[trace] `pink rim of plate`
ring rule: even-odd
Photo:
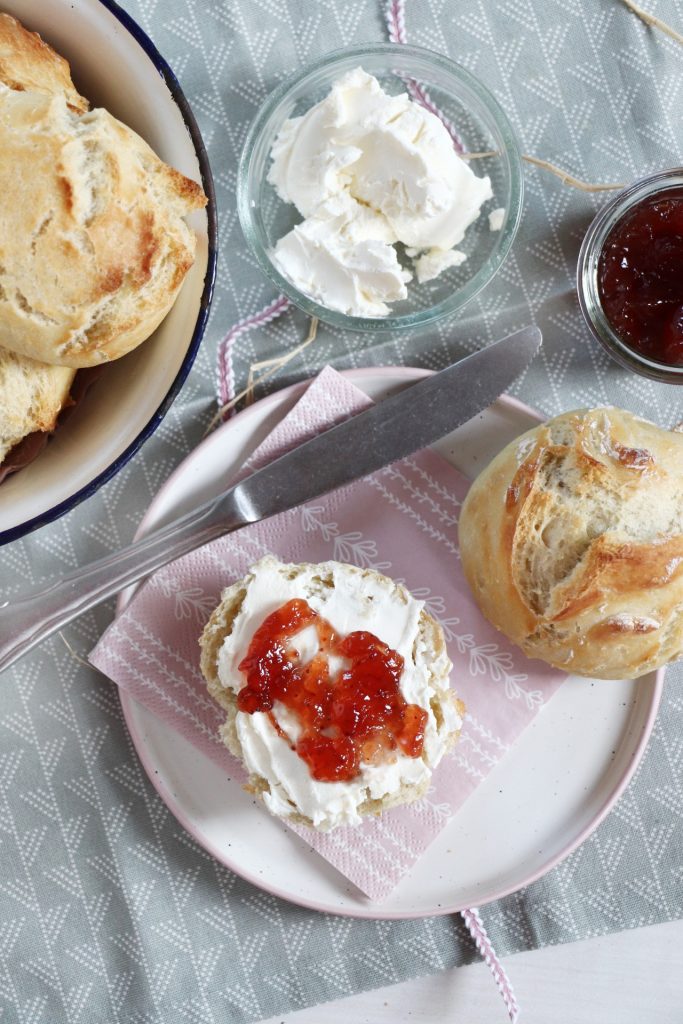
[[[264,882],[262,877],[251,874],[198,831],[159,776],[133,718],[132,707],[136,702],[126,693],[119,690],[123,714],[131,739],[148,778],[165,804],[180,824],[196,842],[220,863],[260,889],[294,904],[321,912],[356,918],[387,920],[394,919],[415,919],[460,912],[468,907],[464,904],[441,905],[437,908],[409,912],[383,911],[381,905],[368,902],[366,906],[340,907],[301,897],[294,898],[291,893]],[[649,711],[629,765],[610,794],[589,822],[554,856],[514,885],[502,887],[477,900],[478,907],[516,892],[543,877],[583,843],[604,819],[627,787],[644,753],[653,727],[663,691],[664,669],[659,669],[656,673]],[[290,398],[296,398],[305,391],[309,381],[304,381],[274,392],[241,411],[205,439],[174,471],[162,486],[144,516],[135,535],[136,539],[144,534],[157,502],[173,487],[178,476],[184,473],[202,448],[218,435],[230,431],[237,420],[244,424],[256,407],[261,411]],[[407,381],[415,381],[434,372],[426,369],[406,367],[368,367],[340,372],[351,380],[371,374]],[[503,394],[494,403],[525,414],[540,423],[543,419],[539,412],[511,396]],[[128,601],[120,594],[117,604],[117,614],[121,613]]]

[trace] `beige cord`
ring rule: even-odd
[[[662,20],[638,6],[633,0],[621,0],[627,7],[647,24],[658,29],[667,35],[679,44],[683,45],[683,35]]]
[[[252,404],[254,397],[254,388],[259,384],[270,378],[315,341],[319,322],[317,318],[313,317],[310,322],[309,332],[304,341],[284,355],[251,364],[248,375],[247,386],[230,401],[221,406],[208,425],[204,436],[208,435],[222,420],[225,414],[245,397],[247,404]],[[254,375],[258,370],[266,370],[259,375]]]
[[[548,161],[524,153],[521,159],[533,165],[546,170],[560,178],[561,182],[584,192],[595,192],[609,190],[618,190],[625,187],[624,183],[588,183],[577,178]],[[473,160],[499,156],[499,151],[484,151],[486,152],[466,153],[461,156],[465,160]]]
[[[619,190],[625,187],[625,183],[588,183],[583,181],[564,171],[548,161],[530,155],[524,154],[522,158],[527,162],[532,164],[538,167],[549,171],[557,176],[561,179],[562,183],[585,192],[596,192],[608,190]]]
[[[62,631],[58,631],[58,635],[62,640],[68,651],[75,661],[89,669],[93,669],[93,666],[77,652],[73,648]]]

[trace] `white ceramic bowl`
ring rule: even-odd
[[[152,337],[127,356],[105,367],[103,374],[65,424],[58,431],[34,463],[10,477],[0,486],[0,545],[61,516],[90,495],[123,466],[157,427],[188,374],[206,326],[215,273],[217,236],[214,192],[207,156],[197,125],[173,72],[143,31],[113,0],[4,0],[1,7],[43,38],[69,60],[76,88],[96,106],[104,106],[140,134],[165,161],[200,183],[210,200],[207,209],[193,213],[188,221],[198,237],[197,256],[173,308]]]

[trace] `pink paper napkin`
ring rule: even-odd
[[[374,901],[386,897],[457,810],[494,767],[566,677],[522,655],[482,618],[472,599],[461,570],[457,539],[458,514],[469,482],[435,452],[425,450],[333,494],[216,541],[162,569],[140,588],[131,603],[107,630],[90,656],[91,663],[226,769],[234,780],[245,781],[245,772],[217,739],[222,713],[208,695],[198,666],[198,637],[223,588],[241,576],[260,557],[270,551],[286,562],[334,560],[378,570],[404,582],[443,626],[453,664],[452,684],[467,706],[467,718],[459,742],[435,772],[431,788],[424,799],[353,827],[344,827],[327,834],[294,828],[307,842]],[[257,468],[309,437],[369,405],[369,398],[329,367],[312,382],[302,398],[247,461],[247,472]]]

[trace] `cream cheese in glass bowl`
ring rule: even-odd
[[[418,327],[457,311],[493,278],[511,247],[521,216],[523,188],[520,150],[506,117],[492,95],[463,68],[429,50],[390,44],[375,44],[332,53],[281,84],[263,104],[248,133],[238,174],[238,210],[244,234],[262,269],[300,309],[334,326],[374,332]]]

